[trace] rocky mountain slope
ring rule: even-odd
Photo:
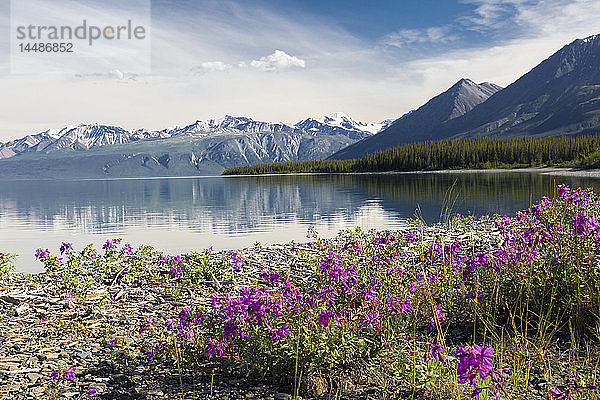
[[[336,159],[358,158],[366,154],[405,143],[423,141],[423,132],[441,123],[458,117],[468,112],[502,88],[497,85],[486,82],[478,84],[468,79],[462,79],[446,91],[428,101],[425,105],[403,116],[381,132],[365,139],[334,154],[329,158]]]

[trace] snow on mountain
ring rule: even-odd
[[[281,132],[293,134],[302,132],[295,127],[281,123],[273,123],[257,121],[247,117],[236,117],[227,115],[223,118],[204,121],[197,120],[197,121],[184,127],[177,127],[161,131],[170,136],[188,136],[205,135],[217,133],[276,133]]]
[[[322,122],[327,125],[331,126],[335,126],[350,130],[355,130],[359,131],[368,132],[374,134],[381,130],[381,124],[375,123],[366,123],[357,121],[342,112],[336,112],[331,116],[327,116],[323,117]]]
[[[59,138],[62,132],[65,128],[59,132],[53,129],[52,129],[33,135],[28,135],[22,138],[11,141],[0,145],[0,149],[9,149],[17,153],[28,151],[39,151]],[[3,154],[10,154],[6,150]]]
[[[467,113],[479,104],[485,101],[501,89],[501,87],[487,82],[478,84],[468,79],[461,79],[447,90],[431,99],[427,103],[415,110],[404,115],[380,133],[367,138],[359,143],[354,144],[333,155],[331,158],[338,159],[360,158],[366,154],[407,143],[414,142],[420,142],[433,138],[423,137],[423,132],[428,131],[438,125]]]
[[[381,122],[381,127],[380,131],[384,130],[385,129],[390,126],[398,120],[399,119],[387,119]]]
[[[124,144],[133,141],[131,132],[119,127],[96,124],[86,125],[83,124],[71,129],[61,130],[62,135],[40,151],[50,152],[62,149],[83,150],[87,150],[93,147],[97,147],[118,144]]]
[[[318,118],[308,118],[297,123],[296,127],[306,132],[316,134],[343,134],[353,139],[358,140],[377,133],[382,129],[382,123],[368,123],[357,121],[342,112],[337,112],[331,115]]]
[[[220,119],[198,120],[186,126],[176,126],[154,131],[140,129],[129,131],[120,127],[100,124],[81,124],[77,126],[67,126],[57,131],[52,129],[5,143],[0,143],[0,159],[9,158],[21,153],[32,152],[41,152],[48,153],[64,149],[82,151],[97,147],[129,143],[142,140],[163,139],[178,137],[202,137],[218,134],[259,134],[263,136],[267,134],[288,134],[294,136],[309,134],[313,136],[324,136],[341,135],[353,140],[358,140],[375,133],[382,129],[383,124],[373,124],[356,121],[343,113],[339,112],[330,116],[326,116],[319,119],[306,119],[294,125],[257,121],[247,117],[237,117],[228,115]]]

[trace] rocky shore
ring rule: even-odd
[[[60,273],[43,273],[32,275],[12,274],[3,278],[0,284],[0,399],[62,398],[145,399],[189,398],[194,399],[269,399],[282,400],[290,398],[290,388],[247,381],[229,371],[219,369],[216,363],[209,362],[193,371],[179,373],[177,366],[169,363],[150,369],[138,346],[141,340],[140,327],[145,319],[163,320],[174,315],[184,306],[209,306],[211,293],[231,287],[234,281],[210,280],[173,295],[176,289],[172,281],[162,278],[169,272],[154,265],[147,268],[156,270],[147,274],[141,274],[131,280],[119,279],[95,285],[76,295],[65,292]],[[301,273],[304,254],[313,250],[305,246],[291,243],[287,245],[245,249],[237,253],[244,264],[244,282],[255,280],[265,264],[273,264],[280,268],[291,267]],[[77,376],[64,387],[56,388],[52,373],[74,367]],[[218,257],[227,257],[224,251]],[[235,284],[244,284],[241,279]]]
[[[225,292],[259,281],[260,272],[267,268],[279,271],[289,271],[290,277],[299,281],[310,279],[312,268],[307,264],[310,256],[320,253],[309,244],[292,242],[281,245],[252,247],[234,252],[240,268],[231,279],[220,280],[215,278],[179,290],[173,280],[168,279],[168,268],[150,265],[130,278],[117,275],[113,278],[84,289],[80,285],[77,294],[67,289],[64,271],[29,274],[12,274],[2,277],[0,283],[0,399],[62,398],[67,399],[93,398],[110,399],[265,399],[284,400],[292,398],[293,388],[288,382],[281,384],[245,379],[234,369],[223,369],[217,363],[208,361],[192,370],[180,372],[174,362],[151,366],[139,349],[143,339],[139,329],[147,318],[159,321],[176,316],[182,307],[209,307],[212,293]],[[428,242],[441,235],[450,240],[469,237],[473,232],[455,230],[451,232],[439,227],[422,228]],[[352,395],[351,399],[377,399],[377,387],[367,385]],[[75,378],[58,386],[52,374],[75,366]],[[333,247],[343,247],[344,239],[339,237],[326,240]],[[233,253],[224,251],[215,254],[215,259],[227,260]],[[483,240],[491,244],[497,231]],[[72,275],[68,279],[85,278]]]

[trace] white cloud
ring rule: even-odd
[[[79,74],[75,74],[75,78],[88,80],[92,81],[96,81],[109,80],[118,81],[126,83],[139,82],[145,82],[139,79],[141,75],[127,72],[123,72],[118,69],[116,69],[105,73],[95,73]]]
[[[563,35],[576,32],[580,36],[592,35],[598,28],[598,21],[600,10],[600,2],[596,0],[462,0],[467,4],[475,5],[473,15],[464,16],[457,21],[469,29],[480,31],[497,31],[509,40],[519,36],[524,39],[541,38],[546,35]]]
[[[250,62],[250,66],[259,70],[264,71],[274,71],[296,67],[305,68],[305,61],[299,58],[292,56],[281,50],[275,50],[274,53],[264,57],[262,57],[258,60],[254,60]]]
[[[514,15],[518,13],[521,8],[529,6],[538,0],[464,0],[463,2],[467,4],[474,4],[475,8],[472,15],[469,15],[459,18],[459,22],[466,26],[468,29],[480,31],[487,31],[498,28],[504,24],[514,23]]]
[[[449,26],[441,26],[439,27],[431,27],[424,29],[403,29],[389,34],[382,39],[383,44],[400,48],[409,45],[417,43],[446,43],[457,40],[458,36],[452,33]]]
[[[204,62],[197,66],[192,67],[190,70],[193,74],[203,75],[210,72],[223,72],[232,70],[233,68],[238,69],[245,69],[249,66],[260,71],[276,71],[296,67],[305,68],[305,61],[296,57],[292,56],[281,50],[275,50],[272,54],[250,62],[240,61],[233,65],[220,61]]]
[[[213,61],[209,62],[204,62],[197,66],[191,68],[191,73],[201,74],[205,74],[213,71],[222,72],[230,70],[232,67],[232,65],[225,63],[221,61]]]

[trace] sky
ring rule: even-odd
[[[241,1],[225,0],[78,0],[12,0],[34,5],[25,14],[33,19],[58,15],[81,19],[80,7],[87,7],[86,15],[102,14],[108,20],[123,18],[147,22],[149,58],[133,49],[123,47],[112,53],[101,53],[102,44],[88,48],[108,58],[115,55],[126,61],[116,69],[98,62],[78,70],[62,71],[11,69],[9,53],[15,45],[11,23],[15,23],[15,5],[11,19],[9,0],[0,1],[0,142],[62,126],[96,122],[121,126],[127,129],[159,129],[227,115],[241,115],[265,121],[294,123],[306,117],[316,117],[342,111],[358,120],[376,122],[400,116],[450,87],[462,77],[506,86],[562,47],[576,39],[600,33],[600,0],[370,0],[245,0]]]

